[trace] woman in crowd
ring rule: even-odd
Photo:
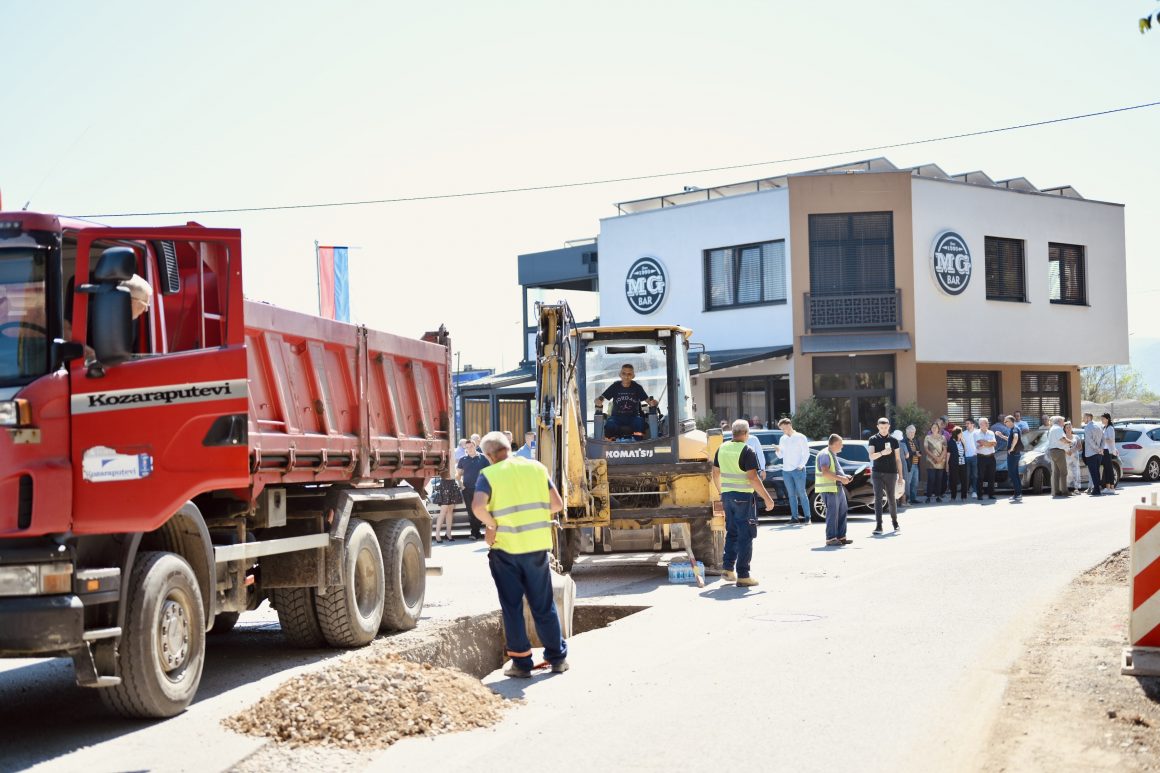
[[[924,452],[927,458],[927,471],[926,502],[942,501],[939,495],[943,488],[947,461],[947,441],[943,434],[940,423],[936,422],[931,425],[928,433],[923,442]]]
[[[1109,493],[1115,493],[1116,483],[1112,458],[1118,454],[1115,442],[1115,430],[1112,426],[1112,417],[1108,412],[1101,415],[1101,421],[1103,425],[1102,481],[1103,487]]]
[[[908,504],[919,504],[919,491],[920,461],[921,450],[916,437],[916,427],[912,425],[907,425],[903,439],[901,450],[907,465],[906,472],[906,498]]]
[[[1072,422],[1066,421],[1064,425],[1064,439],[1067,443],[1066,456],[1068,475],[1068,485],[1069,493],[1075,494],[1081,492],[1080,463],[1082,455],[1082,439],[1074,433]]]
[[[432,480],[433,489],[431,497],[431,503],[440,505],[440,510],[434,525],[434,535],[436,543],[440,543],[444,540],[440,536],[440,528],[444,528],[447,541],[453,541],[452,531],[454,510],[457,504],[463,501],[460,489],[453,477],[442,477]]]
[[[969,495],[969,475],[962,429],[956,426],[952,431],[952,437],[948,447],[949,454],[948,461],[948,469],[950,496],[951,501],[955,500],[957,492],[960,501],[965,501]]]

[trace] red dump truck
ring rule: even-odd
[[[243,300],[240,231],[197,226],[133,228],[107,227],[29,212],[0,212],[0,657],[70,656],[80,685],[99,688],[110,708],[130,717],[165,717],[181,712],[195,696],[202,670],[207,633],[231,629],[240,614],[269,598],[292,645],[350,647],[366,644],[380,632],[415,627],[423,605],[431,528],[422,493],[429,479],[447,470],[451,451],[450,349],[443,329],[415,340]],[[144,277],[152,290],[152,304],[137,304],[130,289]]]

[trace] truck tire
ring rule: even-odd
[[[276,588],[269,590],[271,604],[277,612],[283,636],[291,646],[303,649],[320,649],[327,645],[320,627],[312,588]]]
[[[386,583],[382,552],[378,538],[369,523],[358,518],[350,518],[344,542],[342,562],[343,584],[327,588],[326,595],[314,593],[319,624],[324,638],[331,647],[350,648],[367,645],[378,634],[383,615],[386,593]]]
[[[375,524],[375,530],[379,541],[385,573],[385,594],[382,618],[379,628],[382,633],[409,630],[417,626],[424,605],[425,595],[426,566],[422,539],[415,525],[410,520],[391,520]]]
[[[203,669],[205,650],[205,615],[199,585],[191,567],[182,556],[167,552],[144,552],[138,555],[129,580],[130,587],[125,614],[125,629],[120,642],[119,665],[120,684],[100,690],[103,703],[121,715],[132,718],[166,718],[182,713],[195,697]]]
[[[240,612],[224,612],[216,615],[213,623],[209,631],[209,635],[222,635],[231,632],[240,618]]]
[[[695,559],[703,564],[708,569],[718,570],[722,567],[723,553],[723,545],[718,545],[721,540],[717,539],[716,533],[712,530],[710,521],[694,521],[690,526],[693,555]]]
[[[567,528],[557,527],[557,543],[559,547],[559,559],[562,571],[566,574],[570,573],[581,551],[582,534],[579,528]]]

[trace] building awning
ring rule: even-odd
[[[491,394],[534,393],[535,389],[534,367],[529,364],[513,370],[468,382],[458,385],[457,391],[464,396],[486,397]]]
[[[705,352],[711,359],[711,372],[779,357],[790,357],[793,353],[793,345],[784,345],[776,347],[753,347],[749,348],[709,351]],[[694,375],[700,372],[696,365],[700,352],[690,352],[689,357]]]
[[[891,351],[910,350],[913,346],[908,332],[879,332],[875,333],[806,335],[801,337],[801,354],[851,353],[873,351]]]

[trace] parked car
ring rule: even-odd
[[[846,441],[843,450],[839,457],[843,470],[854,478],[845,488],[850,509],[873,509],[873,491],[870,475],[869,457],[866,443],[862,441]],[[774,499],[776,512],[789,512],[789,502],[783,479],[781,459],[777,456],[772,447],[765,447],[766,477],[764,484]],[[806,483],[807,497],[811,506],[811,520],[815,522],[824,521],[826,510],[822,496],[814,490],[816,457],[820,448],[825,448],[826,443],[810,443],[810,459],[806,467]]]
[[[1050,464],[1046,456],[1047,436],[1045,432],[1035,440],[1033,445],[1029,445],[1020,461],[1020,471],[1023,489],[1026,493],[1036,495],[1050,491]],[[1086,465],[1081,462],[1078,488],[1083,489],[1088,488],[1090,479]],[[1117,484],[1123,474],[1120,460],[1114,457],[1113,462],[1114,474]],[[1004,469],[1003,488],[1011,488]],[[1083,435],[1082,430],[1072,430],[1082,439]]]
[[[1141,423],[1121,427],[1115,426],[1116,442],[1123,475],[1139,475],[1149,482],[1160,482],[1160,426],[1149,423]]]
[[[751,429],[750,434],[758,439],[762,446],[776,446],[784,434],[781,430],[759,429]],[[723,433],[723,442],[729,442],[733,436],[730,430]]]
[[[1117,419],[1111,423],[1114,428],[1128,427],[1132,425],[1160,425],[1160,418],[1150,417],[1132,417],[1134,418]]]

